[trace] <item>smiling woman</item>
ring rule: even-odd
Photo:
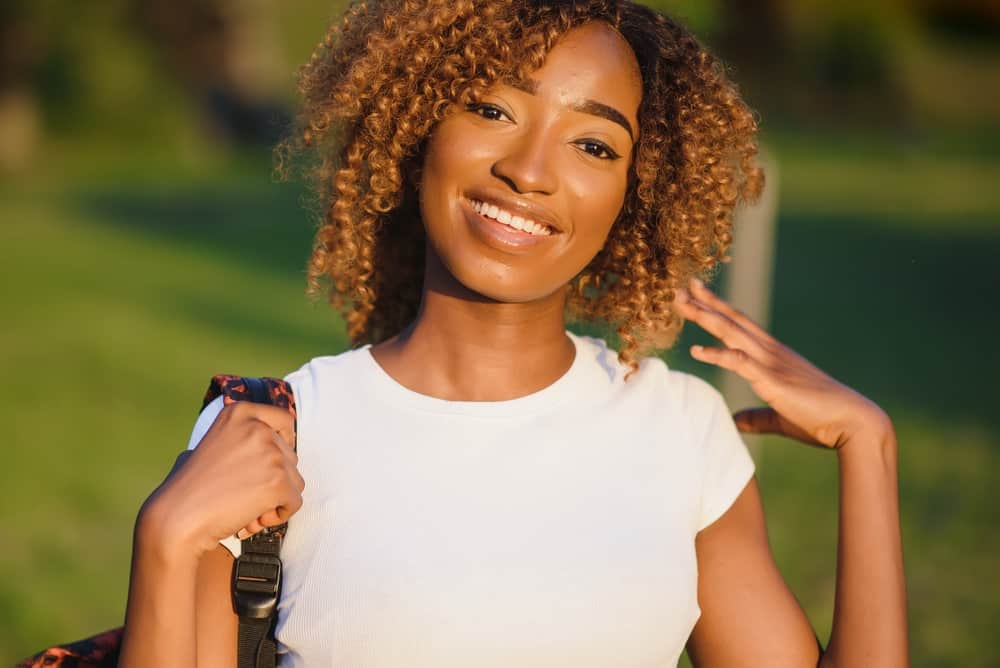
[[[621,210],[630,171],[633,142],[630,128],[635,125],[642,93],[638,64],[626,41],[606,23],[596,21],[570,31],[528,81],[530,85],[497,85],[483,94],[479,100],[445,118],[432,133],[427,144],[420,184],[420,210],[431,252],[428,259],[429,278],[448,273],[469,290],[498,301],[515,303],[552,301],[562,307],[563,289],[597,256]],[[516,217],[539,225],[539,233],[515,229],[510,223]],[[608,113],[591,113],[596,108]]]
[[[760,192],[753,117],[716,61],[678,23],[627,0],[540,2],[517,0],[400,0],[359,3],[329,34],[300,74],[304,102],[298,133],[282,147],[288,160],[300,149],[318,157],[311,167],[325,213],[308,267],[311,287],[327,282],[332,302],[343,311],[356,349],[314,359],[286,377],[297,407],[296,421],[279,409],[213,400],[198,418],[185,462],[149,498],[138,517],[121,666],[234,665],[256,665],[259,638],[238,632],[228,593],[233,560],[255,535],[288,520],[275,639],[284,665],[373,667],[674,666],[686,645],[697,666],[905,666],[906,620],[896,498],[896,442],[889,418],[873,403],[822,373],[698,282],[727,251],[734,206]],[[824,652],[770,556],[754,465],[737,431],[773,432],[836,451],[841,473],[841,529],[834,634]],[[699,324],[724,345],[691,350],[694,357],[744,376],[769,407],[731,417],[718,392],[644,354],[669,344],[684,318]],[[565,330],[567,316],[613,323],[624,345],[621,350]]]

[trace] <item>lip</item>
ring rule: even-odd
[[[465,200],[476,200],[494,205],[511,213],[547,226],[552,230],[552,236],[566,231],[559,218],[543,206],[527,201],[513,198],[507,195],[488,190],[475,190],[465,193]]]
[[[555,232],[548,235],[536,235],[518,230],[476,212],[470,199],[463,197],[460,201],[460,208],[473,234],[486,244],[496,249],[504,252],[513,253],[528,251],[556,237],[559,233]]]

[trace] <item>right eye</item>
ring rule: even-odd
[[[498,106],[487,103],[476,103],[468,106],[467,109],[472,112],[488,120],[493,120],[498,121],[510,119],[506,112]]]

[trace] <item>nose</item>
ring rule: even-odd
[[[504,148],[503,154],[494,162],[491,171],[493,176],[505,182],[511,189],[520,194],[532,193],[551,194],[555,192],[558,186],[557,174],[553,162],[554,148],[545,139],[545,132],[526,132]]]

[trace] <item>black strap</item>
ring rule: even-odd
[[[234,609],[239,617],[238,630],[238,668],[274,668],[276,663],[276,647],[275,634],[277,618],[277,604],[280,598],[282,567],[279,555],[282,541],[287,525],[283,524],[264,531],[242,541],[240,557],[233,563],[232,592]]]
[[[274,639],[274,627],[273,620],[245,620],[241,618],[238,629],[238,666],[242,668],[246,666],[253,668],[276,668],[276,645]]]
[[[277,605],[280,597],[282,569],[280,554],[281,545],[287,529],[287,523],[265,530],[241,542],[241,554],[233,564],[231,587],[233,607],[238,617],[238,668],[276,668],[276,649],[275,632],[277,620]],[[289,385],[281,380],[227,376],[216,376],[213,380],[205,399],[206,404],[216,396],[223,395],[230,401],[241,400],[283,406],[295,415],[294,399]]]

